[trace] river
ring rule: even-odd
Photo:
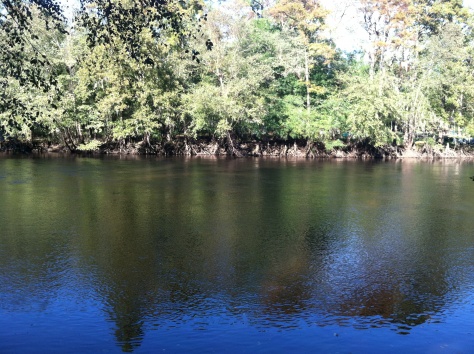
[[[474,346],[474,182],[468,178],[474,175],[474,163],[457,161],[377,161],[195,158],[22,156],[0,155],[0,353],[123,352],[249,352],[398,353],[402,351],[422,353],[469,353]]]

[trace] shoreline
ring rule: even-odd
[[[295,141],[287,142],[268,141],[234,142],[230,148],[225,141],[210,141],[198,140],[191,142],[184,140],[177,140],[153,144],[146,144],[142,142],[120,145],[116,143],[104,143],[97,149],[93,151],[76,150],[72,151],[65,145],[42,142],[36,142],[4,141],[0,143],[0,152],[7,153],[29,154],[34,153],[61,153],[75,155],[99,156],[104,155],[137,155],[160,156],[176,156],[241,157],[277,157],[282,158],[367,159],[381,159],[385,160],[400,159],[474,159],[474,146],[452,148],[446,145],[441,149],[430,149],[425,146],[409,149],[399,146],[376,147],[369,145],[356,144],[334,149],[327,151],[322,143],[309,144]]]

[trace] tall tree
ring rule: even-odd
[[[328,13],[321,5],[318,0],[299,0],[295,1],[289,0],[280,0],[270,9],[270,13],[283,29],[287,29],[296,32],[303,47],[304,67],[304,83],[306,87],[306,108],[309,114],[311,110],[311,93],[317,91],[318,87],[313,87],[310,77],[310,72],[318,57],[322,57],[325,61],[329,61],[334,54],[333,49],[321,36],[325,26],[324,21]]]
[[[188,105],[187,112],[193,118],[189,128],[193,133],[206,132],[216,138],[226,137],[229,151],[234,154],[239,154],[235,148],[233,135],[238,132],[240,136],[250,136],[259,134],[259,129],[266,114],[265,99],[266,88],[274,75],[274,66],[278,65],[277,61],[274,62],[276,48],[274,41],[277,35],[266,31],[266,20],[253,20],[253,15],[240,7],[241,11],[229,11],[225,8],[220,8],[209,13],[209,23],[206,28],[214,45],[212,51],[206,51],[202,56],[201,71],[197,83],[192,87],[186,98]]]
[[[21,10],[28,9],[27,23],[20,25],[16,18],[6,14],[5,18],[0,27],[0,56],[4,59],[0,61],[0,85],[2,89],[0,99],[1,129],[8,135],[14,136],[18,134],[31,138],[29,128],[39,127],[45,119],[44,117],[52,115],[48,110],[58,97],[57,84],[57,76],[65,69],[61,60],[61,48],[65,35],[62,27],[58,24],[59,28],[51,25],[52,18],[34,4]],[[13,45],[8,44],[13,41]]]
[[[113,41],[119,40],[128,55],[134,59],[149,61],[148,52],[149,48],[143,46],[140,39],[144,31],[149,33],[155,42],[168,43],[170,34],[174,35],[174,40],[183,44],[193,35],[200,30],[199,20],[207,18],[201,11],[203,6],[200,0],[183,1],[175,0],[80,0],[81,6],[78,18],[81,25],[88,30],[88,44],[93,47],[97,44],[114,46]],[[193,26],[188,26],[189,22],[193,22]]]
[[[404,54],[403,49],[410,44],[410,32],[408,29],[412,22],[411,12],[414,10],[410,6],[410,0],[361,0],[361,8],[364,27],[369,36],[370,46],[367,52],[370,64],[370,72],[373,76],[376,70],[384,70],[387,64],[391,62],[393,58]]]
[[[65,33],[64,19],[59,6],[55,0],[33,0],[29,1],[13,0],[1,0],[0,5],[0,88],[2,92],[0,96],[0,110],[4,115],[8,112],[17,115],[24,115],[28,113],[27,107],[17,95],[8,94],[8,87],[13,80],[22,87],[31,85],[44,91],[50,90],[56,84],[53,64],[49,62],[48,54],[42,46],[39,36],[43,32],[60,33]],[[4,127],[16,125],[13,115]],[[30,115],[28,119],[33,121],[34,117]]]

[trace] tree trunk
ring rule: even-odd
[[[143,138],[143,142],[145,143],[145,147],[147,150],[148,148],[150,152],[155,153],[156,153],[156,151],[154,147],[152,145],[150,141],[150,134],[149,132],[145,132]],[[146,149],[145,151],[147,151]]]
[[[227,131],[226,138],[227,136],[227,141],[229,152],[230,152],[232,156],[239,157],[239,158],[244,156],[235,148],[234,142],[232,138],[231,133],[230,131]]]
[[[71,152],[75,152],[77,149],[77,147],[72,137],[68,128],[65,128],[65,132],[63,136],[63,139],[66,146],[70,151]]]
[[[308,53],[309,52],[305,51],[305,75],[306,95],[306,105],[307,111],[309,114],[311,110],[310,93],[310,86],[309,67],[309,62]]]
[[[313,153],[312,149],[314,145],[312,139],[308,139],[307,142],[305,150],[305,156],[308,157],[314,157],[314,153]]]
[[[83,137],[81,125],[77,122],[76,123],[76,129],[78,137],[78,141],[83,144],[84,143],[84,139]]]

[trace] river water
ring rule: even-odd
[[[474,184],[468,177],[474,175],[474,163],[454,161],[343,161],[256,159],[152,158],[16,157],[0,156],[0,353],[190,352],[256,352],[393,353],[406,352],[447,353],[470,353],[474,347]]]

